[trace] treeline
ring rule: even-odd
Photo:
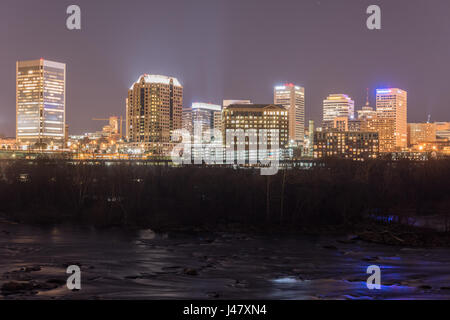
[[[363,162],[329,159],[308,170],[295,169],[281,170],[276,176],[261,176],[258,169],[247,169],[152,166],[124,164],[107,165],[73,164],[69,162],[44,160],[34,162],[22,161],[0,162],[0,212],[17,221],[37,223],[54,223],[75,222],[99,225],[122,225],[147,227],[216,225],[233,222],[251,226],[267,226],[284,225],[303,227],[325,225],[351,224],[360,221],[370,214],[381,216],[386,215],[411,216],[438,214],[450,214],[450,160],[440,160],[417,163],[408,161],[395,162],[378,160]]]

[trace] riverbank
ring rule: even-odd
[[[297,235],[308,236],[332,236],[338,239],[342,243],[355,243],[358,241],[362,241],[392,246],[425,247],[450,247],[450,233],[446,232],[442,232],[427,228],[417,227],[393,223],[388,224],[366,220],[367,221],[351,225],[327,226],[322,226],[316,227],[312,226],[304,227],[278,226],[254,226],[250,227],[238,224],[226,224],[219,226],[201,226],[193,228],[168,226],[156,229],[157,232],[164,232],[175,234],[179,233],[186,234],[200,234],[220,232],[228,232],[238,234],[251,234],[261,236]]]
[[[166,224],[153,227],[150,225],[150,229],[159,234],[184,235],[198,236],[225,233],[240,235],[247,235],[271,237],[276,237],[281,235],[300,236],[331,236],[336,238],[342,243],[354,243],[358,241],[362,241],[391,246],[403,246],[419,248],[434,247],[450,247],[450,232],[443,232],[427,228],[408,225],[397,223],[388,223],[376,221],[372,219],[366,219],[361,222],[353,224],[321,226],[304,226],[274,225],[268,226],[264,224],[258,225],[247,225],[236,223],[223,222],[212,225],[205,224],[196,226],[183,226],[172,224]],[[96,228],[107,230],[119,230],[138,231],[149,228],[141,228],[134,226],[119,226],[96,226]],[[0,230],[2,225],[21,224],[26,226],[26,222],[15,221],[7,218],[7,215],[0,213]],[[71,226],[71,223],[54,224],[44,223],[32,224],[29,225],[42,226]],[[89,227],[89,225],[76,223],[73,226],[84,227]]]

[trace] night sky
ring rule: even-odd
[[[306,87],[306,107],[307,119],[321,120],[322,100],[330,93],[345,93],[350,95],[359,109],[365,102],[366,87],[370,87],[372,105],[376,88],[387,86],[398,87],[408,91],[408,122],[425,121],[430,112],[434,121],[450,121],[450,0],[182,0],[0,0],[0,132],[13,137],[15,130],[15,61],[42,58],[67,63],[67,119],[71,134],[99,130],[104,123],[91,121],[93,117],[105,118],[111,115],[125,115],[125,98],[129,87],[144,73],[176,76],[185,87],[184,105],[188,106],[194,101],[221,103],[223,99],[250,99],[256,103],[273,103],[273,86],[289,82]],[[82,31],[70,31],[66,29],[66,7],[76,3],[82,8]],[[371,31],[366,28],[366,8],[372,4],[379,4],[382,10],[382,31]]]

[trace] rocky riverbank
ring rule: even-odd
[[[265,226],[247,226],[240,224],[227,223],[211,226],[206,225],[194,227],[165,226],[157,229],[156,231],[174,234],[212,234],[216,232],[225,232],[238,234],[276,236],[284,234],[291,235],[332,236],[338,238],[341,243],[353,243],[357,241],[362,241],[393,246],[422,247],[450,247],[450,233],[437,231],[432,229],[417,227],[395,223],[383,223],[370,220],[352,225],[295,227],[275,225],[269,227]]]

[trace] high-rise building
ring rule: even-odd
[[[288,112],[282,105],[246,104],[236,104],[229,106],[223,110],[223,125],[225,130],[224,135],[224,140],[227,144],[226,137],[226,130],[232,130],[241,129],[245,130],[256,129],[258,135],[260,130],[269,130],[273,129],[278,130],[279,134],[278,141],[281,149],[288,145]],[[249,142],[247,136],[247,146]]]
[[[394,119],[394,125],[393,132],[394,136],[389,139],[394,140],[394,148],[399,149],[407,147],[407,92],[403,90],[395,88],[390,88],[386,89],[377,89],[376,94],[376,109],[378,118],[387,119]]]
[[[436,142],[436,123],[408,123],[408,145],[410,146],[425,142]]]
[[[378,157],[379,147],[378,133],[374,132],[356,132],[346,131],[346,132],[334,130],[335,131],[315,132],[314,135],[314,158],[333,157],[337,157],[361,161],[372,158]]]
[[[299,144],[303,144],[304,140],[305,126],[305,88],[297,86],[291,83],[288,83],[283,86],[279,86],[275,87],[274,92],[274,104],[278,105],[282,105],[288,110],[289,126],[289,137],[290,143]]]
[[[395,124],[395,119],[387,118],[374,117],[364,121],[364,128],[361,130],[372,132],[377,132],[379,140],[379,152],[393,152],[395,149],[395,142],[396,144],[394,132]]]
[[[37,143],[41,149],[44,145],[62,148],[65,140],[66,74],[66,64],[40,59],[40,60],[20,61],[16,62],[16,137],[19,144],[34,147]]]
[[[345,117],[350,120],[354,120],[354,102],[348,95],[342,94],[330,94],[323,102],[323,123],[332,123],[336,117]]]
[[[193,103],[191,108],[192,116],[192,121],[195,131],[195,126],[201,127],[201,132],[205,132],[207,130],[215,129],[215,125],[221,125],[218,123],[218,118],[221,119],[222,110],[222,106],[218,105],[206,103]]]
[[[182,120],[183,88],[179,81],[175,78],[158,75],[142,75],[132,86],[128,92],[128,97],[126,101],[126,110],[127,114],[126,119],[127,126],[126,130],[127,140],[134,146],[139,147],[158,155],[165,155],[169,153],[175,144],[171,142],[171,135],[173,131],[182,128]]]
[[[192,104],[191,108],[183,110],[183,128],[187,130],[192,134],[194,134],[195,127],[199,128],[203,134],[207,130],[216,129],[221,130],[222,106],[208,103],[203,103],[197,102]]]

